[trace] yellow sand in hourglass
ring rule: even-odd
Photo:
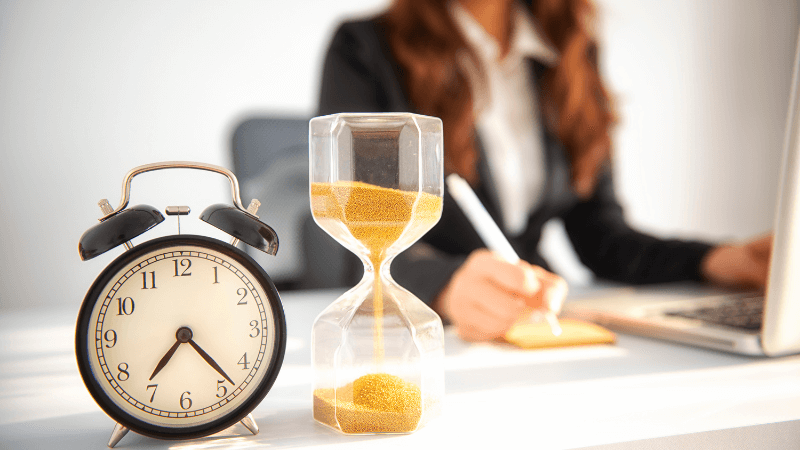
[[[347,239],[347,232],[368,250],[368,258],[375,272],[373,293],[375,366],[380,367],[383,362],[383,299],[380,272],[382,263],[387,256],[387,250],[401,238],[404,232],[416,239],[418,235],[417,229],[427,229],[438,220],[442,205],[441,197],[423,192],[390,189],[360,182],[340,182],[333,183],[311,183],[312,211],[317,219],[330,219],[345,225],[336,238]],[[335,394],[332,389],[318,389],[314,394],[314,413],[317,420],[335,427],[337,422],[344,432],[405,432],[414,430],[421,416],[420,392],[418,387],[393,375],[380,373],[362,376],[353,382],[338,389]],[[352,402],[341,401],[341,398],[353,398]],[[375,398],[382,398],[382,402],[376,402]]]

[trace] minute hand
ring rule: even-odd
[[[234,386],[236,385],[231,379],[215,361],[191,339],[188,342],[198,353],[207,363],[219,373]]]

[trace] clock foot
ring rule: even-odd
[[[259,430],[257,425],[252,416],[252,414],[249,414],[239,422],[243,425],[254,435],[258,434]]]
[[[117,423],[115,426],[110,439],[107,445],[110,448],[114,448],[121,439],[128,433],[129,429]]]

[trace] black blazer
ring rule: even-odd
[[[569,164],[562,146],[553,134],[545,130],[542,137],[546,154],[546,185],[538,207],[530,212],[527,228],[519,237],[507,237],[520,256],[531,263],[548,267],[537,250],[543,225],[550,219],[560,218],[581,261],[599,277],[611,280],[638,284],[702,279],[698,265],[711,246],[705,243],[659,239],[633,230],[624,221],[622,209],[615,197],[610,169],[603,172],[592,198],[582,201],[571,190],[569,176]],[[335,34],[324,62],[319,108],[320,115],[342,112],[417,112],[405,93],[402,78],[402,70],[393,59],[386,37],[382,19],[378,18],[344,23]],[[432,301],[471,252],[485,245],[450,195],[446,191],[441,221],[416,244],[398,256],[391,266],[390,272],[397,281],[427,303]],[[489,212],[502,228],[502,218],[499,213],[491,176],[482,163],[480,169],[481,182],[475,191]],[[545,67],[532,60],[533,79],[539,81]],[[361,275],[360,269],[353,269],[350,282],[354,284]],[[354,258],[350,264],[361,266]]]

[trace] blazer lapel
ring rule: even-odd
[[[545,207],[556,204],[569,204],[575,199],[570,186],[570,165],[562,144],[551,128],[551,125],[545,116],[545,112],[543,108],[543,98],[542,81],[548,67],[539,61],[530,59],[532,78],[535,84],[534,88],[538,96],[539,110],[539,118],[541,125],[543,151],[545,152],[546,177],[545,187],[542,193],[542,198],[537,211]]]
[[[476,194],[480,198],[486,209],[501,229],[505,229],[502,215],[500,214],[499,203],[499,195],[496,189],[496,185],[493,174],[489,167],[483,143],[478,133],[475,133],[475,143],[478,154],[478,165],[479,185],[476,190]]]

